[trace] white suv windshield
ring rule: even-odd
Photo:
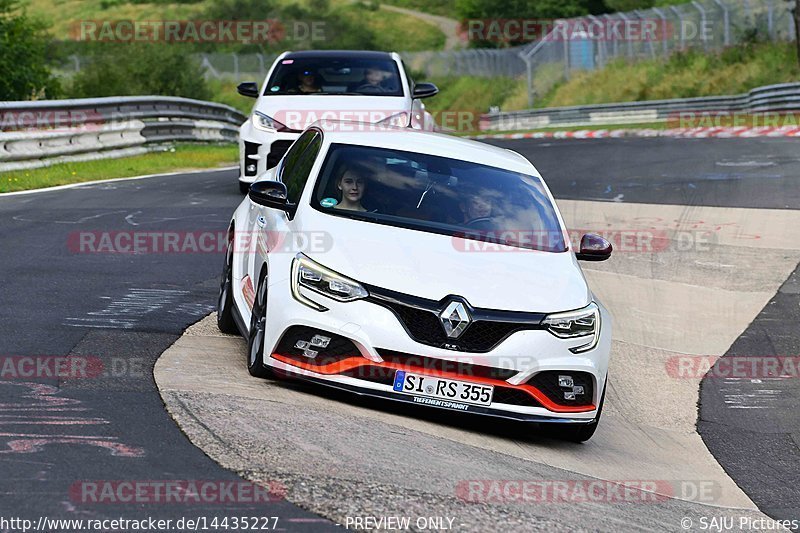
[[[530,249],[554,252],[566,252],[564,233],[552,204],[539,178],[498,168],[460,160],[390,149],[338,144],[332,144],[316,183],[312,200],[312,206],[332,215],[368,220],[373,222]]]
[[[312,94],[387,96],[404,96],[397,63],[390,59],[338,58],[332,57],[308,58],[282,59],[273,72],[264,92],[265,96],[274,95],[289,95]]]

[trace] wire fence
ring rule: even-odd
[[[694,0],[689,3],[667,7],[554,21],[548,29],[527,45],[510,48],[412,52],[401,53],[408,68],[418,75],[428,78],[456,76],[499,77],[527,77],[529,104],[533,105],[535,97],[550,90],[554,85],[569,78],[575,71],[599,69],[616,60],[634,61],[667,57],[678,51],[693,48],[714,51],[749,40],[789,41],[795,38],[795,23],[792,10],[793,0]],[[238,81],[247,80],[263,80],[277,54],[206,53],[196,55],[208,78]],[[61,72],[67,75],[80,70],[84,61],[74,55]],[[526,22],[497,19],[497,25]]]
[[[592,70],[602,68],[611,61],[620,60],[634,61],[667,57],[675,52],[692,48],[714,51],[749,40],[766,40],[770,41],[793,40],[796,34],[792,8],[793,0],[696,0],[682,5],[568,20],[555,27],[539,41],[526,47],[520,54],[528,76],[529,102],[532,106],[536,92],[547,92],[554,84],[569,78],[575,70]],[[631,28],[640,30],[628,33],[624,30]]]

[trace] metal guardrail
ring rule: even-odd
[[[240,125],[247,117],[230,106],[197,100],[174,97],[134,96],[84,99],[13,102],[0,102],[0,171],[40,167],[61,162],[118,157],[144,153],[161,143],[174,141],[203,142],[236,142]]]
[[[800,83],[787,83],[756,88],[743,95],[704,97],[682,99],[660,100],[550,108],[512,112],[493,113],[482,115],[480,123],[480,130],[514,131],[550,127],[595,126],[634,123],[661,122],[671,119],[679,120],[682,113],[720,112],[751,113],[791,111],[800,111]]]

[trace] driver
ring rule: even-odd
[[[297,90],[301,93],[317,93],[322,91],[318,83],[316,74],[311,70],[305,69],[307,70],[298,71],[297,76],[298,83]]]
[[[492,193],[488,189],[474,186],[470,186],[464,189],[459,205],[464,218],[463,222],[472,226],[480,226],[489,225],[492,216],[494,216],[494,201],[492,197]]]
[[[382,83],[384,79],[384,71],[378,67],[373,65],[366,68],[362,84],[357,87],[356,91],[377,92],[384,92],[387,90],[383,87]]]

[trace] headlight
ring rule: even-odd
[[[599,339],[600,325],[600,314],[598,306],[593,302],[586,307],[579,310],[553,314],[547,316],[542,322],[552,334],[560,338],[566,338],[591,337],[587,343],[570,349],[574,353],[580,353],[593,349],[597,344]]]
[[[358,283],[335,272],[311,260],[302,254],[298,254],[292,262],[292,292],[297,300],[317,310],[323,311],[327,309],[299,293],[299,288],[303,287],[338,301],[347,302],[368,297],[368,291]]]
[[[253,126],[259,130],[271,132],[281,131],[287,128],[286,126],[265,114],[255,110],[252,116]]]

